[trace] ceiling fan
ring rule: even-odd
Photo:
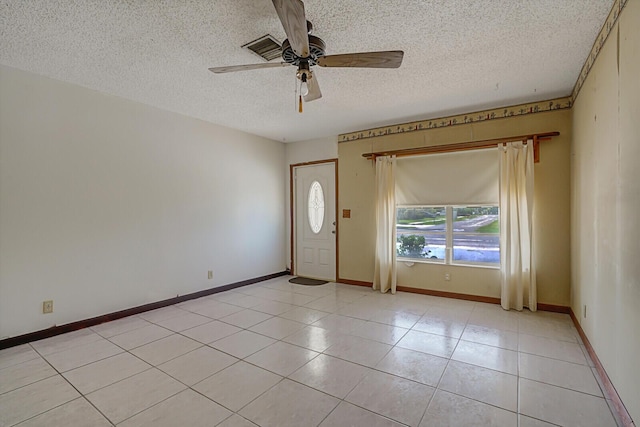
[[[282,62],[216,67],[208,69],[215,73],[224,73],[249,70],[280,67],[292,65],[297,67],[296,77],[300,80],[300,88],[299,111],[302,112],[302,98],[306,102],[318,99],[322,96],[318,82],[310,67],[317,65],[324,67],[392,68],[397,68],[401,65],[404,53],[400,50],[389,51],[367,52],[332,55],[325,55],[325,43],[318,37],[309,34],[312,29],[312,23],[306,20],[304,5],[301,0],[272,0],[274,6],[285,31],[287,38],[282,44]]]

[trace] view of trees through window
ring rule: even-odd
[[[483,263],[496,264],[500,263],[499,238],[499,214],[497,206],[410,206],[412,207],[397,207],[397,254],[399,258],[418,259],[427,259],[434,262],[459,263],[464,264]],[[446,248],[451,248],[448,256]]]

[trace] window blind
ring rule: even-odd
[[[499,200],[498,180],[499,172],[499,160],[497,148],[482,149],[460,152],[401,157],[397,159],[396,178],[396,205],[433,205],[437,206],[450,205],[497,205]]]

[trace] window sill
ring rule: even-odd
[[[458,267],[465,267],[478,268],[496,270],[500,270],[500,265],[498,264],[470,264],[456,263],[448,264],[448,265]]]
[[[456,263],[446,264],[444,260],[440,259],[423,259],[401,258],[397,258],[396,261],[398,263],[405,263],[408,267],[412,267],[415,264],[427,264],[448,266],[455,267],[477,268],[495,270],[499,270],[501,265],[489,264],[470,264]]]
[[[418,263],[423,264],[429,264],[446,265],[443,259],[433,259],[425,258],[421,259],[405,258],[397,258],[396,261],[399,262],[410,264]]]

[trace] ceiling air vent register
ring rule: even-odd
[[[273,36],[267,34],[267,35],[261,37],[242,46],[242,48],[245,48],[251,51],[265,60],[268,61],[281,57],[281,45],[275,40]]]

